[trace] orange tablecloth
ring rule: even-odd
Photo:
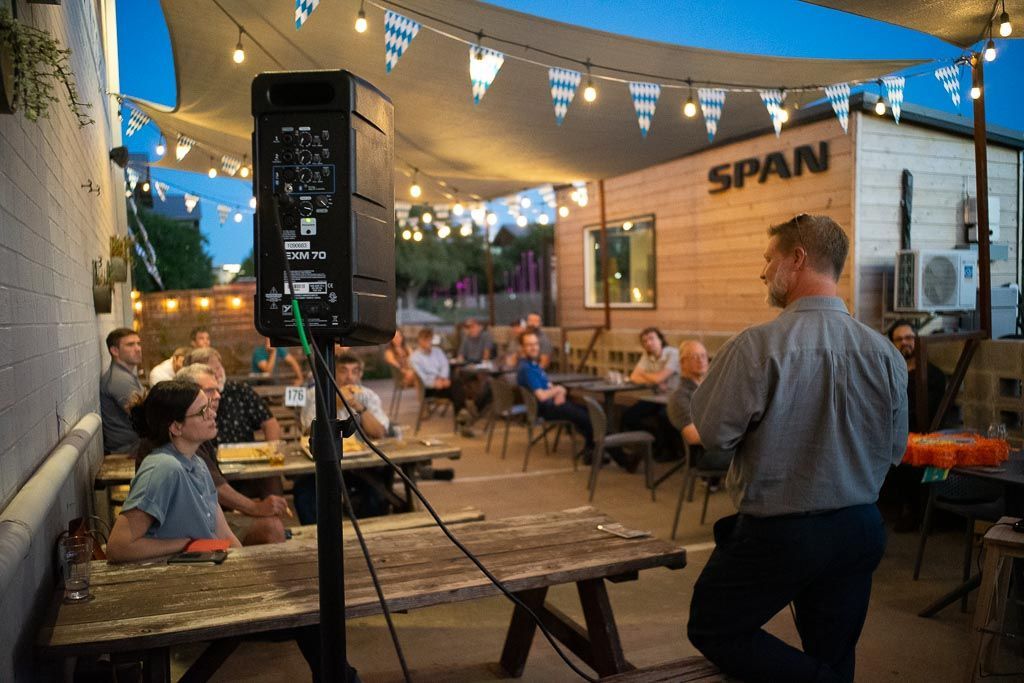
[[[961,466],[965,467],[978,466],[994,466],[1006,461],[1009,456],[1009,445],[1005,440],[987,438],[977,434],[964,432],[951,434],[945,433],[919,434],[915,433],[909,434],[907,447],[902,463],[917,466],[932,466],[945,469]]]

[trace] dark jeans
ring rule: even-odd
[[[567,420],[571,422],[579,433],[584,437],[586,448],[594,448],[592,426],[586,409],[579,405],[568,401],[560,405],[555,405],[553,400],[539,402],[539,412],[541,417],[552,420]]]
[[[855,649],[868,609],[872,575],[883,554],[886,541],[883,522],[875,504],[853,506],[821,514],[758,518],[740,514],[721,519],[714,525],[716,548],[694,587],[688,627],[689,640],[725,673],[749,683],[759,681],[852,681],[854,677]],[[802,652],[764,631],[761,627],[790,602],[794,604],[797,628],[804,648]]]
[[[672,456],[678,457],[682,454],[681,437],[679,431],[674,428],[668,420],[666,407],[652,402],[644,401],[638,401],[622,414],[622,431],[646,431],[655,437],[653,453],[663,459]]]
[[[356,516],[360,519],[388,514],[390,510],[390,503],[382,494],[366,481],[351,472],[344,478]],[[314,474],[294,478],[293,489],[293,496],[296,514],[301,524],[314,524],[317,520],[316,482]],[[394,474],[390,467],[364,469],[365,474],[372,478],[389,490],[393,486]],[[347,517],[343,509],[342,518]]]

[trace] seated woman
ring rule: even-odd
[[[142,438],[138,452],[144,455],[131,484],[129,495],[111,531],[107,549],[108,558],[114,562],[138,561],[181,552],[193,538],[227,539],[233,548],[242,546],[229,527],[218,502],[216,489],[206,464],[195,455],[200,445],[216,436],[215,411],[209,399],[196,383],[185,380],[171,380],[156,384],[142,401],[133,407],[131,415],[136,430]]]
[[[388,365],[392,367],[394,372],[401,375],[403,387],[415,387],[415,373],[410,361],[411,352],[404,340],[404,336],[401,329],[396,329],[395,335],[387,345],[384,351],[384,358]]]

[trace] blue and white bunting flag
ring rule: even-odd
[[[642,135],[646,137],[651,126],[658,98],[660,97],[660,86],[654,83],[644,82],[629,82],[629,89],[637,116],[638,122]]]
[[[230,176],[234,176],[238,171],[241,166],[241,160],[236,157],[229,155],[221,155],[221,168],[223,172]]]
[[[228,205],[218,204],[217,208],[219,221],[220,225],[224,225],[226,222],[230,213],[231,209]]]
[[[186,136],[178,134],[175,151],[175,156],[177,161],[182,161],[195,144],[194,140]]]
[[[556,121],[558,125],[562,123],[581,82],[581,72],[554,67],[550,67],[549,72],[549,80]]]
[[[295,24],[296,30],[300,29],[312,13],[318,7],[320,0],[296,0],[295,13]]]
[[[133,108],[131,108],[128,124],[125,133],[127,137],[131,137],[140,129],[145,125],[150,122],[150,118],[140,110]]]
[[[888,76],[882,78],[883,84],[885,85],[890,106],[896,123],[899,124],[901,109],[904,98],[905,77],[901,76]]]
[[[470,45],[470,71],[474,104],[479,104],[494,80],[504,61],[503,53],[487,48],[476,45]]]
[[[768,90],[760,90],[760,96],[770,115],[777,137],[780,135],[783,121],[780,114],[782,107],[782,91],[779,89],[770,89]]]
[[[726,94],[724,89],[699,88],[698,91],[698,98],[704,118],[708,136],[709,142],[712,142],[717,132],[717,127],[721,116]]]
[[[126,171],[127,177],[130,190],[134,192],[140,178],[140,174],[136,169],[131,166],[127,166]]]
[[[161,202],[166,202],[166,190],[169,188],[166,184],[159,181],[154,181],[152,185]]]
[[[384,35],[386,59],[386,71],[390,73],[418,33],[421,27],[420,23],[388,9],[385,13],[385,31]]]
[[[198,196],[188,193],[184,193],[184,203],[187,211],[190,215],[198,203],[200,198]]]
[[[840,83],[826,87],[825,92],[828,99],[839,122],[845,133],[848,133],[849,111],[849,99],[851,90],[848,83]]]
[[[955,107],[959,109],[960,103],[960,71],[958,65],[952,64],[941,68],[935,71],[935,76],[942,84],[947,93],[949,94]]]

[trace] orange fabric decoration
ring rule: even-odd
[[[940,433],[925,434],[909,433],[907,448],[902,463],[917,466],[932,466],[944,469],[956,467],[995,466],[1007,460],[1009,456],[1009,444],[1004,440],[987,438],[977,434],[965,432],[952,434]]]

